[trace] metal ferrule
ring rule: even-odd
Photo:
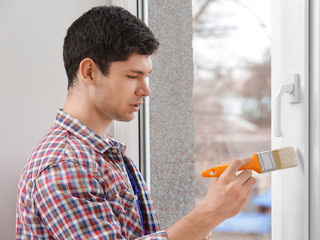
[[[277,169],[272,152],[273,151],[267,151],[258,153],[257,154],[261,167],[262,171],[262,173],[272,171]]]

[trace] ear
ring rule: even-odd
[[[94,80],[95,73],[97,70],[97,66],[94,61],[90,58],[86,58],[82,60],[79,65],[79,69],[78,74],[81,76],[78,76],[86,82],[86,83],[91,84],[95,81]]]

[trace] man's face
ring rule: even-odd
[[[151,56],[136,54],[132,54],[126,61],[112,62],[109,69],[109,73],[106,77],[101,73],[97,79],[97,83],[93,91],[93,102],[95,110],[103,119],[107,120],[130,121],[134,118],[134,112],[138,112],[143,101],[143,97],[149,96],[151,92],[146,82],[146,76],[152,71],[152,65]]]

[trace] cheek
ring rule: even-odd
[[[96,87],[93,92],[93,97],[96,99],[98,99],[105,95],[105,91],[104,89],[100,87]]]
[[[107,89],[99,88],[95,88],[95,89],[92,94],[92,96],[94,103],[100,105],[100,104],[104,104],[108,102],[109,102],[109,98],[108,93],[106,90]]]
[[[135,81],[125,80],[121,79],[117,79],[113,81],[110,81],[110,79],[106,79],[107,82],[109,80],[108,84],[105,82],[103,82],[94,88],[94,98],[96,103],[111,106],[111,105],[115,105],[119,106],[125,104],[133,99],[134,99],[135,95],[136,85]]]
[[[133,96],[134,96],[136,87],[135,83],[128,81],[130,82],[126,82],[116,87],[115,91],[119,97],[124,98],[129,98]]]

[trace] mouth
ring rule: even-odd
[[[132,106],[134,111],[137,112],[140,110],[140,105],[142,105],[142,103],[136,103],[138,104],[133,104],[129,105]]]

